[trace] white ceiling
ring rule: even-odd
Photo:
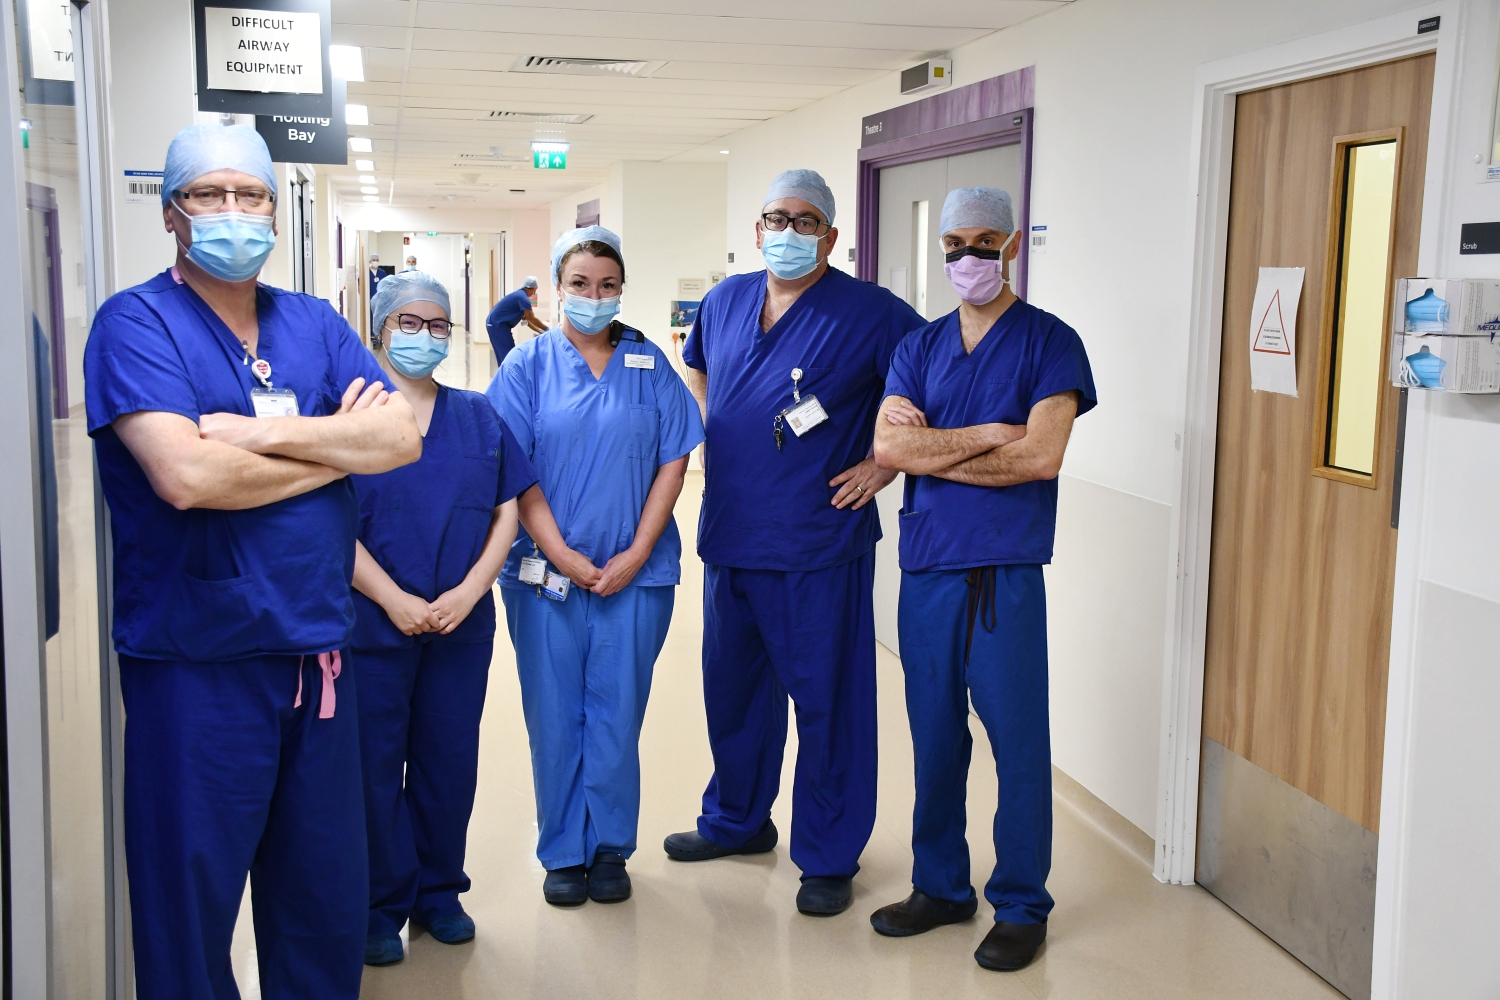
[[[440,0],[333,0],[333,42],[363,48],[365,82],[349,84],[349,101],[370,106],[370,126],[350,126],[350,134],[372,138],[381,203],[417,207],[473,203],[490,207],[535,206],[600,182],[617,160],[707,160],[721,157],[719,140],[731,133],[1056,8],[1067,0],[796,0],[559,0],[548,5]],[[527,55],[666,61],[650,78],[511,73],[515,61]],[[566,171],[551,172],[532,168],[530,141],[557,137],[571,143]],[[491,110],[593,115],[584,124],[552,125],[488,120]],[[342,195],[359,198],[352,154],[350,168],[330,167]]]

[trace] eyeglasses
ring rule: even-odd
[[[412,334],[420,332],[425,327],[434,339],[439,340],[447,339],[451,334],[453,324],[449,320],[440,318],[430,320],[414,314],[403,314],[393,315],[401,332]]]
[[[270,192],[264,188],[230,189],[211,187],[197,187],[185,190],[179,190],[174,193],[177,198],[199,209],[209,212],[216,212],[224,206],[227,196],[234,195],[238,207],[250,211],[255,211],[270,202],[274,202],[274,198]]]
[[[832,228],[830,224],[811,216],[799,216],[793,217],[780,213],[763,213],[760,217],[762,224],[767,230],[777,232],[784,231],[790,223],[796,232],[802,235],[814,235]]]

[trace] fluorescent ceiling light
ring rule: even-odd
[[[532,152],[561,153],[567,153],[571,145],[566,142],[542,141],[532,141],[531,146]]]
[[[720,152],[720,153],[725,155],[729,154],[730,151],[726,149],[718,151]]]
[[[349,148],[353,151],[359,153],[368,153],[373,151],[371,138],[361,137],[351,136],[349,139]]]
[[[379,191],[378,186],[365,186],[361,187],[361,193],[368,195],[378,195]]]
[[[365,78],[363,68],[361,47],[345,45],[329,45],[330,66],[334,76],[350,82],[363,82]]]
[[[354,165],[357,170],[363,172],[373,172],[376,168],[373,160],[365,159],[357,159]]]
[[[346,125],[369,125],[368,106],[359,104],[346,104]]]
[[[361,184],[373,184],[377,183],[377,178],[372,174],[361,174],[358,179]]]
[[[363,196],[363,201],[371,203],[380,201],[380,198],[378,196],[368,195]]]

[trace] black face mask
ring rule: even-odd
[[[973,246],[966,246],[957,250],[947,253],[945,259],[947,263],[953,263],[966,256],[971,256],[985,260],[999,260],[1001,256],[1001,251],[996,249],[985,249]]]

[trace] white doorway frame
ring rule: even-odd
[[[1196,177],[1189,350],[1180,497],[1174,513],[1176,548],[1163,688],[1155,875],[1162,882],[1191,884],[1195,875],[1204,673],[1224,291],[1236,95],[1242,93],[1428,52],[1436,53],[1419,249],[1419,273],[1433,273],[1448,197],[1448,166],[1458,92],[1458,69],[1464,7],[1460,0],[1442,0],[1397,14],[1202,65],[1195,75],[1191,175]],[[1408,742],[1422,490],[1409,487],[1402,492],[1392,622],[1375,925],[1374,998],[1391,996],[1394,981],[1396,898],[1407,800]],[[1403,482],[1413,487],[1424,481],[1426,407],[1410,406],[1408,415]],[[1417,34],[1417,21],[1441,16],[1440,31]]]

